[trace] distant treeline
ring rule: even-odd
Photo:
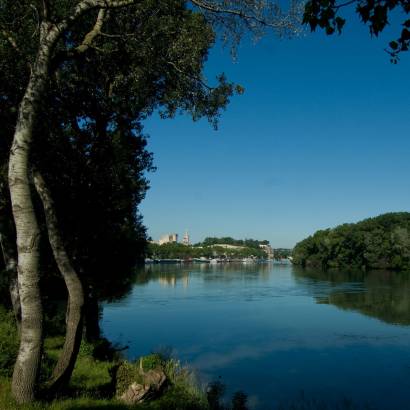
[[[196,245],[207,246],[222,244],[240,246],[244,246],[246,247],[259,249],[260,245],[268,245],[270,241],[266,240],[260,240],[262,241],[251,239],[235,239],[231,237],[223,237],[219,238],[215,237],[206,237],[202,243],[199,243]]]
[[[410,270],[410,213],[402,212],[400,213],[390,213],[367,219],[354,224],[344,224],[332,229],[321,230],[296,245],[293,251],[293,262],[297,265],[328,268],[351,267],[365,269],[381,269]]]
[[[160,245],[154,243],[150,243],[148,249],[148,257],[155,259],[187,259],[204,257],[209,258],[218,257],[241,258],[253,256],[259,258],[267,258],[267,254],[260,248],[250,247],[245,247],[234,249],[227,249],[221,246],[213,245],[206,246],[202,245],[189,246],[179,243],[168,243]]]
[[[292,255],[292,251],[294,250],[287,248],[275,248],[274,251],[274,258],[279,260],[281,259],[285,259]]]

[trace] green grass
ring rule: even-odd
[[[18,335],[12,314],[0,306],[0,410],[66,410],[95,409],[110,410],[114,409],[123,410],[137,409],[152,410],[162,409],[173,410],[207,410],[208,406],[205,393],[198,388],[192,374],[186,369],[182,367],[178,361],[160,354],[153,354],[142,358],[144,370],[152,369],[158,366],[162,367],[169,381],[168,387],[162,396],[156,400],[137,406],[128,406],[115,399],[116,386],[113,385],[113,372],[120,362],[120,358],[115,355],[114,350],[108,341],[102,340],[94,344],[82,343],[74,371],[68,389],[63,396],[53,401],[41,401],[28,405],[19,405],[14,402],[11,393],[10,379],[18,347]],[[64,343],[64,336],[48,337],[44,343],[44,352],[40,380],[41,384],[46,382],[50,376]],[[134,363],[125,363],[124,368],[129,372],[128,377],[123,381],[125,388],[132,382],[132,378],[139,366],[139,359]]]
[[[51,402],[38,402],[28,405],[17,405],[12,398],[10,388],[10,379],[6,377],[0,378],[0,410],[83,410],[87,409],[104,410],[129,410],[133,409],[150,410],[166,409],[171,410],[208,410],[205,393],[198,388],[191,373],[180,366],[179,362],[173,359],[164,359],[157,355],[151,355],[143,358],[144,369],[152,368],[159,364],[163,367],[171,385],[160,398],[144,404],[132,406],[125,405],[113,397],[114,389],[111,372],[116,362],[101,361],[93,357],[93,346],[83,342],[73,374],[67,395]],[[50,373],[65,339],[61,337],[54,337],[45,340],[45,358],[46,368],[43,372],[43,377],[46,381],[46,375]],[[127,368],[139,367],[139,360],[134,364],[127,363]]]

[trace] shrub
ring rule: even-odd
[[[158,399],[140,404],[141,409],[166,409],[170,410],[174,409],[183,410],[198,410],[209,409],[206,396],[199,386],[192,372],[188,369],[182,366],[179,361],[172,358],[167,358],[163,354],[155,353],[147,356],[142,357],[134,363],[126,362],[121,363],[117,369],[115,377],[116,381],[116,392],[117,396],[125,392],[128,387],[134,382],[139,383],[143,383],[143,377],[141,374],[141,366],[144,372],[161,367],[167,378],[167,386],[164,392]]]
[[[132,383],[136,382],[137,383],[141,383],[142,381],[139,364],[135,363],[124,362],[117,367],[116,376],[116,392],[117,396],[122,395]]]

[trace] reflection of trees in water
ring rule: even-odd
[[[377,318],[388,323],[410,325],[410,273],[402,272],[384,271],[356,272],[338,271],[306,270],[294,267],[293,272],[296,282],[302,286],[307,287],[319,303],[326,303],[334,305],[342,309],[354,310],[369,316]]]
[[[166,286],[175,287],[181,280],[185,288],[189,285],[190,270],[181,268],[181,265],[177,265],[171,264],[167,265],[153,264],[154,265],[149,264],[138,268],[135,280],[135,285],[143,285],[148,283],[152,281],[157,282],[162,286]]]
[[[203,277],[204,282],[213,282],[228,283],[237,281],[268,280],[271,272],[271,265],[267,263],[263,263],[259,264],[255,263],[246,264],[240,263],[224,263],[226,264],[206,265],[201,268],[201,273],[203,273]]]
[[[203,263],[205,264],[151,264],[138,268],[135,279],[135,284],[139,285],[143,285],[152,281],[157,282],[162,286],[169,286],[174,287],[180,282],[184,288],[189,287],[190,278],[195,275],[200,274],[203,281],[208,282],[216,281],[221,282],[230,282],[244,280],[268,280],[271,268],[270,264],[257,264],[223,263],[214,265]]]

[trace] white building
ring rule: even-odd
[[[259,247],[265,251],[266,252],[269,259],[273,259],[274,257],[274,251],[272,247],[269,244],[265,245],[260,244]]]
[[[171,234],[162,235],[159,240],[158,242],[159,244],[160,245],[168,243],[174,243],[178,242],[178,234],[174,233],[169,233]]]

